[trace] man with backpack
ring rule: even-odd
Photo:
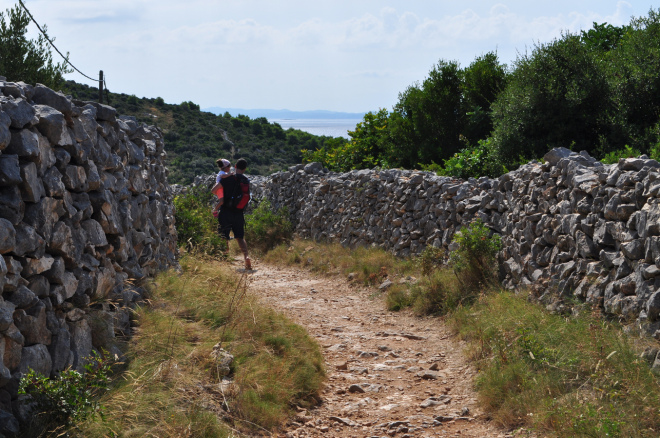
[[[223,201],[218,216],[218,233],[226,239],[230,240],[230,232],[232,232],[244,256],[246,270],[252,270],[250,257],[249,259],[247,244],[244,239],[244,231],[245,225],[244,210],[250,199],[249,179],[243,174],[247,166],[247,161],[241,158],[236,162],[235,169],[235,173],[219,180],[223,190]]]

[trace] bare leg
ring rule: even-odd
[[[246,242],[243,238],[237,238],[236,240],[244,256],[245,261],[246,269],[251,269],[251,261],[248,254],[248,248]]]

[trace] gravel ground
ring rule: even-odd
[[[465,344],[453,335],[440,318],[418,318],[407,312],[390,312],[385,309],[384,294],[374,289],[354,285],[342,277],[317,276],[304,269],[277,267],[257,262],[250,281],[250,289],[259,295],[265,302],[282,311],[297,323],[305,327],[322,347],[328,376],[326,384],[321,394],[322,402],[318,407],[308,410],[300,410],[279,437],[503,437],[521,436],[524,432],[513,433],[499,429],[489,421],[479,407],[473,385],[476,370],[464,357]]]

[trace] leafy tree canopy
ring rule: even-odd
[[[0,75],[4,76],[11,81],[22,81],[32,84],[40,83],[55,89],[59,88],[63,83],[63,75],[73,71],[67,68],[68,62],[54,63],[48,43],[44,35],[40,34],[36,40],[26,38],[27,27],[30,22],[29,15],[17,4],[13,9],[6,9],[6,13],[0,13]],[[47,28],[43,25],[42,29],[46,32]]]

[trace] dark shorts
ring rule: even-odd
[[[218,233],[227,239],[230,239],[230,232],[233,232],[234,238],[240,239],[244,239],[244,234],[245,222],[243,210],[225,210],[221,209],[218,216]]]

